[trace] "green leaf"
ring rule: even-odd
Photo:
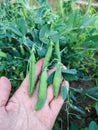
[[[76,2],[78,0],[71,0],[72,2]]]
[[[5,69],[5,65],[3,64],[1,65],[0,66],[0,73]],[[1,64],[1,63],[0,62],[0,64]]]
[[[97,18],[93,16],[91,17],[87,16],[89,15],[84,15],[81,20],[80,22],[80,26],[81,28],[85,28],[92,27],[93,28],[95,23],[97,19]]]
[[[61,69],[62,73],[66,74],[70,74],[74,75],[78,73],[77,72],[76,69],[63,69],[62,67],[62,71]]]
[[[71,121],[71,125],[70,130],[78,130],[78,129],[74,122]]]
[[[7,56],[5,53],[0,50],[0,57],[2,57],[6,58]]]
[[[98,116],[98,103],[96,103],[95,108],[97,114]]]
[[[38,58],[44,57],[47,51],[48,50],[44,47],[40,47],[40,49],[38,48],[36,48],[38,56],[40,57]]]
[[[5,30],[4,25],[0,23],[1,24],[0,27],[0,39],[5,38],[6,37],[6,33]]]
[[[69,104],[70,107],[74,110],[82,114],[85,114],[85,111],[84,111],[78,107],[72,104]]]
[[[82,45],[84,48],[89,48],[94,49],[92,48],[98,49],[98,35],[92,35],[86,38],[86,39]]]
[[[47,3],[47,0],[35,0],[39,5],[43,5]]]
[[[49,25],[43,25],[39,33],[39,38],[43,43],[48,44],[50,40],[49,41],[49,36],[50,30]]]
[[[76,74],[77,74],[77,71],[74,69],[62,69],[61,71],[64,78],[64,79],[68,81],[77,80],[78,78]],[[49,83],[47,84],[52,84],[53,83],[53,79],[55,72],[56,71],[52,72],[48,78],[47,82]]]
[[[29,48],[29,47],[33,47],[31,46],[35,43],[32,41],[31,41],[29,37],[26,37],[24,40],[23,44]]]
[[[25,19],[21,17],[21,19],[20,17],[17,21],[17,25],[21,33],[24,35],[27,33],[27,24]]]
[[[18,27],[15,27],[15,25],[11,25],[7,27],[8,32],[9,30],[13,32],[11,33],[14,33],[19,36],[20,36],[20,37],[24,35],[19,31]]]
[[[6,36],[6,34],[5,33],[1,33],[0,35],[0,39],[3,38],[7,37]]]
[[[85,95],[92,99],[96,101],[98,101],[98,87],[94,87],[90,88],[86,90],[82,91],[82,93],[80,94]]]
[[[51,31],[49,35],[49,37],[53,43],[59,42],[58,41],[60,38],[60,34],[56,31]]]
[[[82,128],[84,129],[80,129],[83,130],[88,130],[88,128]]]
[[[67,22],[69,23],[67,23],[68,25],[68,29],[72,29],[74,27],[79,26],[80,17],[81,17],[79,10],[73,10],[73,11],[70,15]]]
[[[78,72],[74,69],[69,69],[71,70],[67,69],[62,69],[62,74],[65,80],[69,81],[78,80],[77,73]]]
[[[98,130],[98,126],[95,121],[91,121],[89,127],[89,129],[87,130]]]
[[[33,38],[34,43],[35,42],[39,41],[39,30],[35,29],[33,29],[32,32],[32,34],[31,34]]]
[[[61,93],[64,100],[67,98],[68,92],[66,85],[65,87],[64,85],[61,89]]]
[[[49,83],[47,84],[52,84],[53,83],[53,79],[55,72],[56,71],[52,72],[48,78],[47,82]]]

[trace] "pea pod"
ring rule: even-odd
[[[31,97],[33,94],[35,86],[35,72],[36,68],[35,64],[36,60],[35,62],[35,56],[33,50],[29,61],[29,96]]]
[[[49,45],[48,50],[45,57],[42,69],[43,71],[45,67],[46,69],[49,63],[50,57],[51,59],[52,49],[53,44],[52,41]]]
[[[56,56],[59,62],[61,62],[60,50],[59,43],[59,42],[55,44],[55,50]]]
[[[39,87],[38,96],[38,100],[36,106],[36,108],[34,109],[38,110],[42,108],[45,102],[46,98],[47,83],[47,77],[48,79],[47,74],[47,69],[49,62],[49,61],[51,57],[52,51],[52,47],[53,43],[50,43],[48,49],[48,50],[46,54],[42,68],[42,73],[40,79]]]
[[[23,56],[25,55],[25,51],[22,45],[20,45],[20,51]]]
[[[38,100],[36,106],[36,108],[34,109],[38,110],[42,108],[45,103],[46,98],[47,84],[47,73],[46,68],[44,71],[43,69],[40,79],[39,87],[38,96]]]
[[[54,95],[57,99],[59,93],[61,80],[61,63],[58,63],[56,69],[53,80],[53,89]]]

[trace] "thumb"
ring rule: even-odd
[[[5,106],[8,100],[11,90],[11,84],[9,80],[5,77],[1,77],[0,80],[0,107],[1,107]]]

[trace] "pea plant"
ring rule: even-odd
[[[98,42],[97,44],[98,38],[98,16],[95,9],[89,6],[92,4],[90,4],[83,10],[75,5],[75,0],[63,1],[65,0],[59,0],[59,5],[55,10],[48,4],[47,0],[36,0],[32,6],[29,0],[16,0],[13,4],[8,0],[3,1],[5,2],[0,2],[0,76],[4,75],[8,77],[11,81],[13,86],[11,95],[11,97],[28,73],[29,77],[29,86],[28,93],[30,97],[32,96],[35,88],[35,80],[36,62],[44,57],[44,62],[42,67],[42,71],[40,76],[38,90],[38,100],[35,109],[38,110],[42,108],[45,102],[47,89],[48,84],[53,84],[53,92],[55,97],[57,98],[61,90],[62,97],[67,100],[67,112],[69,112],[69,107],[83,114],[84,114],[84,111],[74,105],[72,101],[75,98],[71,95],[73,91],[78,91],[81,95],[86,96],[95,101],[95,105],[98,100],[98,89],[97,85],[98,75]],[[96,83],[96,87],[87,90],[79,91],[71,87],[68,94],[65,84],[60,91],[61,76],[63,77],[63,81],[68,80],[71,84],[73,81],[88,80],[92,80]],[[48,78],[47,74],[47,70],[55,67],[56,69]],[[98,107],[95,106],[96,111],[98,111]],[[67,69],[66,69],[62,66],[67,66]]]

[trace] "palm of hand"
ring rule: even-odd
[[[12,98],[8,101],[9,96],[11,89],[11,85],[9,81],[9,80],[4,77],[3,76],[0,80],[0,130],[51,130],[52,128],[59,111],[64,102],[60,94],[58,98],[59,99],[55,99],[53,95],[52,86],[53,85],[48,86],[47,93],[47,98],[44,106],[41,110],[37,111],[35,111],[35,107],[37,100],[38,86],[38,82],[36,88],[32,97],[31,99],[28,95],[28,77],[25,78],[25,79],[18,90],[16,92]],[[38,78],[39,74],[40,74],[43,61],[44,60],[40,60],[36,65],[36,81]],[[68,86],[68,82],[66,82],[66,86]]]

